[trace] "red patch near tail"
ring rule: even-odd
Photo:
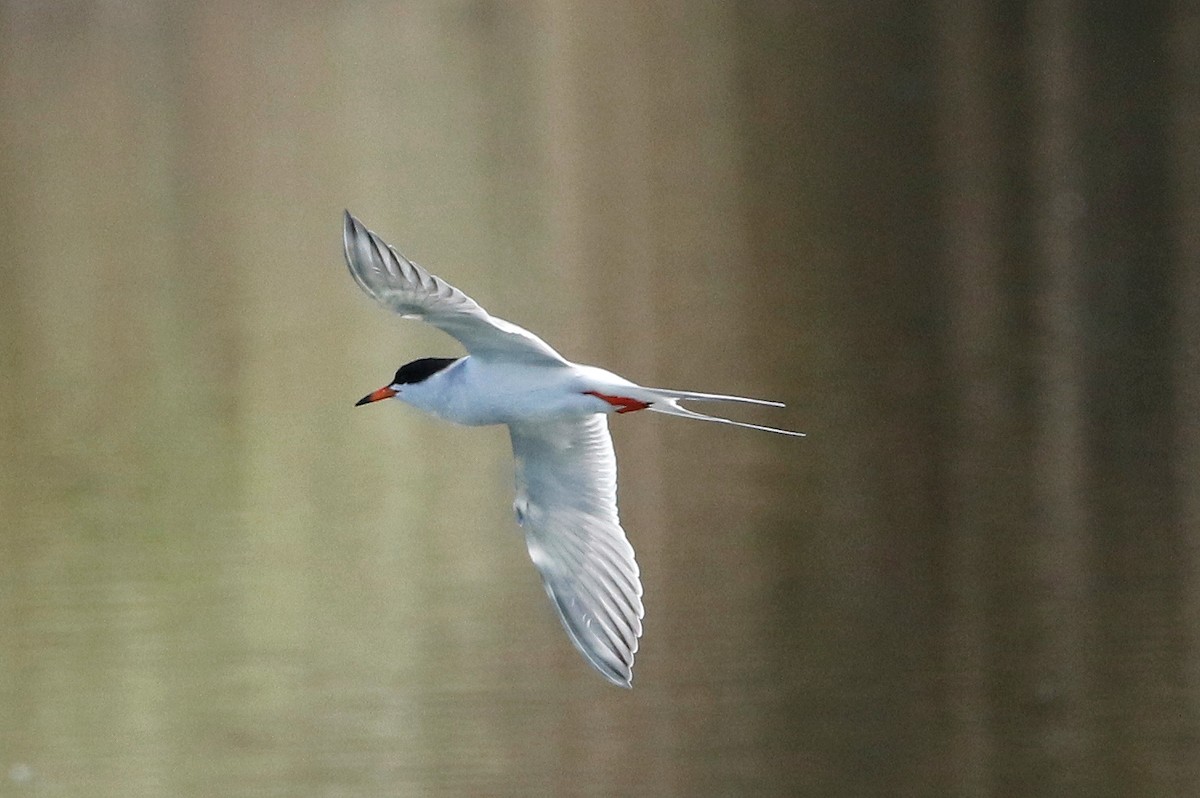
[[[603,394],[595,391],[586,391],[585,394],[594,396],[617,408],[617,413],[624,413],[633,412],[649,408],[650,404],[633,398],[610,395]]]

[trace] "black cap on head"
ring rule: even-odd
[[[458,358],[421,358],[408,363],[400,367],[396,373],[392,384],[412,384],[419,383],[436,373],[457,362]]]

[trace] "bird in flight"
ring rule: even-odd
[[[603,369],[571,362],[530,331],[492,315],[458,289],[404,257],[348,212],[344,216],[344,254],[352,277],[368,295],[403,318],[423,320],[456,338],[469,353],[459,358],[424,357],[402,365],[389,383],[359,400],[355,406],[394,398],[448,421],[464,425],[507,424],[515,461],[516,493],[513,511],[525,534],[528,552],[573,644],[595,669],[616,686],[631,687],[634,656],[642,632],[643,604],[639,568],[618,517],[616,462],[606,417],[644,410],[795,436],[804,434],[702,414],[680,406],[683,400],[734,402],[776,406],[782,403],[734,396],[643,387]]]

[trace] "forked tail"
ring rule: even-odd
[[[680,400],[736,402],[777,407],[784,407],[783,403],[779,402],[727,395],[694,392],[663,389],[641,389],[654,398],[649,399],[649,409],[653,411],[676,416],[732,425],[740,427],[765,431],[790,436],[805,437],[806,433],[750,423],[699,413],[683,407],[679,404]]]

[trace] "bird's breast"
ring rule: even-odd
[[[454,374],[449,374],[444,386],[441,407],[432,411],[452,422],[467,425],[502,424],[582,416],[597,412],[596,399],[579,391],[571,370],[531,366],[493,366],[489,364],[471,363]]]

